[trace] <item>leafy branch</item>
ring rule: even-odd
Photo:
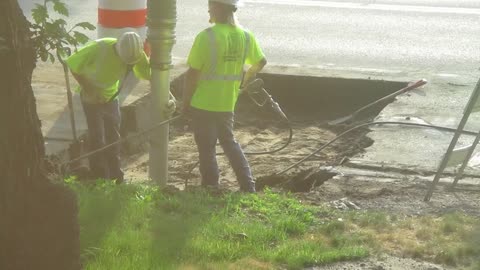
[[[32,38],[37,54],[38,58],[45,62],[49,60],[53,63],[55,61],[55,57],[52,51],[56,51],[60,55],[65,55],[66,49],[72,47],[76,50],[78,46],[89,41],[89,38],[84,34],[78,31],[80,28],[84,30],[95,30],[95,26],[87,22],[81,22],[74,25],[74,26],[67,30],[67,22],[61,17],[68,18],[69,16],[69,12],[65,4],[60,0],[44,0],[44,4],[35,4],[35,7],[32,12],[33,23],[31,23]],[[57,19],[51,18],[49,13],[52,6],[53,6],[53,11],[59,15]]]

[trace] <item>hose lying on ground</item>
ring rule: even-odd
[[[316,154],[324,149],[342,137],[360,128],[375,125],[398,125],[415,126],[427,128],[436,129],[442,131],[451,132],[455,132],[457,129],[440,126],[425,124],[414,123],[410,123],[394,121],[381,121],[377,122],[371,122],[358,125],[347,130],[338,135],[333,139],[299,161],[279,172],[274,174],[275,177],[282,174],[301,164],[311,157],[316,155]],[[461,131],[462,134],[470,135],[475,136],[479,133],[476,132],[468,131]]]
[[[448,132],[455,132],[457,129],[440,126],[425,124],[400,122],[396,121],[382,121],[378,122],[373,122],[361,124],[353,127],[343,132],[330,141],[297,162],[283,170],[274,174],[276,176],[283,174],[292,169],[298,166],[330,145],[339,139],[356,130],[364,127],[376,125],[397,125],[414,126],[433,129]],[[71,164],[79,161],[106,150],[113,146],[127,141],[131,139],[145,135],[164,125],[172,122],[181,118],[183,116],[178,115],[155,125],[145,130],[135,134],[130,135],[115,142],[81,156],[61,164],[62,169]],[[260,155],[273,154],[286,148],[291,143],[293,136],[293,129],[288,121],[289,132],[289,136],[286,142],[279,148],[273,150],[258,152],[245,152],[246,155]],[[460,132],[467,135],[476,136],[478,132],[468,131],[465,130]],[[190,175],[192,171],[196,168],[199,162],[196,162],[189,171],[187,175]],[[188,177],[185,181],[185,187],[188,183]],[[225,153],[219,153],[216,155],[222,155]]]
[[[89,157],[93,155],[104,151],[116,145],[120,144],[129,140],[135,138],[142,136],[149,133],[162,126],[181,118],[183,116],[179,115],[166,120],[161,122],[143,131],[124,137],[117,141],[90,152],[73,159],[61,164],[61,167],[64,168],[69,165]]]

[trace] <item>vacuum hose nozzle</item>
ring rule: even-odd
[[[280,107],[278,103],[274,101],[272,97],[263,87],[264,83],[262,79],[257,78],[244,87],[240,92],[246,92],[255,104],[262,107],[267,105],[277,114],[284,120],[288,121],[287,117]]]

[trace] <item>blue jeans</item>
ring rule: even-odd
[[[255,185],[249,165],[240,146],[236,141],[233,134],[234,112],[213,112],[191,108],[192,114],[194,137],[198,148],[200,164],[200,171],[202,178],[202,186],[218,186],[219,182],[219,172],[216,157],[216,142],[218,140],[226,155],[236,175],[241,191],[250,192],[255,192]]]
[[[93,151],[120,139],[120,128],[121,118],[118,98],[105,104],[90,104],[82,102],[83,107],[86,118],[88,129],[88,140],[89,150]],[[95,178],[112,179],[117,179],[118,182],[123,182],[124,176],[120,164],[120,145],[118,144],[92,156],[89,159],[90,170]]]

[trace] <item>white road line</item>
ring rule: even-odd
[[[397,5],[375,4],[356,3],[334,2],[315,1],[307,0],[244,0],[244,2],[249,3],[255,3],[283,5],[300,6],[310,6],[332,8],[355,9],[369,10],[392,11],[414,12],[433,13],[460,14],[480,15],[480,9],[472,8],[464,8],[442,7],[419,6],[407,5]]]

